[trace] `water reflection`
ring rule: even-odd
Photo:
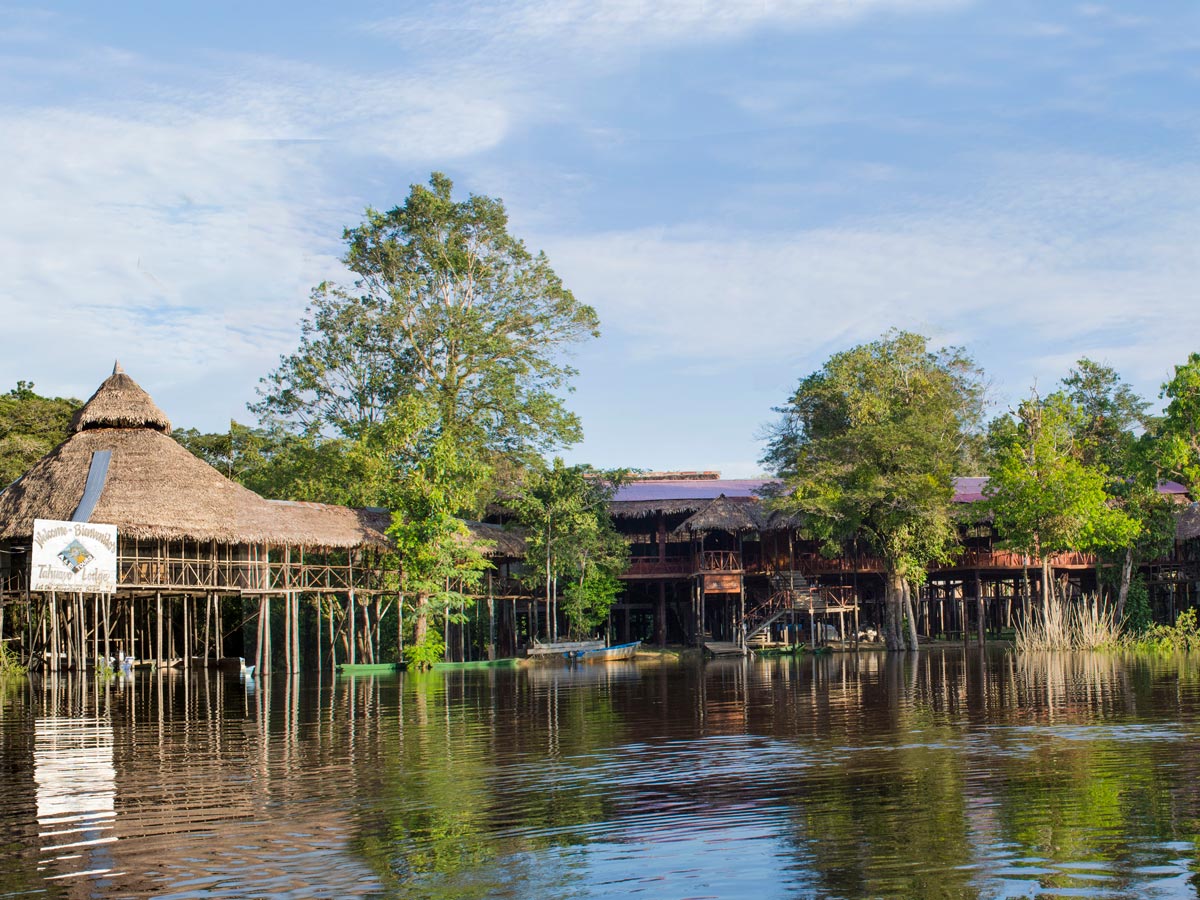
[[[150,675],[109,683],[64,677],[0,687],[0,895],[538,897],[831,897],[1196,896],[1200,753],[1195,749],[1200,667],[1188,659],[1127,660],[1097,655],[992,656],[953,648],[906,658],[869,654],[679,666],[623,664],[324,680]]]

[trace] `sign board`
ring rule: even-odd
[[[31,566],[31,590],[85,593],[114,593],[117,585],[117,528],[113,525],[35,519]]]

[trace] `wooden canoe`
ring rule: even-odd
[[[642,643],[640,640],[635,642],[594,649],[583,650],[567,657],[582,662],[603,662],[633,659]]]
[[[520,666],[524,660],[518,658],[503,658],[494,660],[490,660],[435,662],[432,669],[440,671],[474,669],[492,669],[515,668]]]
[[[399,671],[405,667],[403,663],[353,664],[344,663],[337,665],[336,672],[341,675],[353,675],[384,674]]]

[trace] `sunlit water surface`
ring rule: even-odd
[[[1028,658],[951,649],[900,659],[876,653],[700,665],[622,664],[325,680],[278,677],[255,685],[230,676],[145,675],[126,681],[62,678],[0,682],[0,897],[643,897],[647,898],[904,897],[1196,897],[1200,830],[1200,660],[1123,660],[1098,654]]]

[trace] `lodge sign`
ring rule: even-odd
[[[35,519],[31,564],[31,590],[85,593],[114,593],[117,585],[117,527],[110,525]]]

